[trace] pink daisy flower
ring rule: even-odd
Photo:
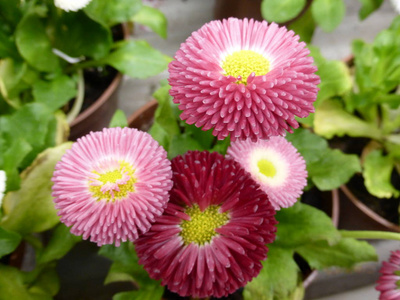
[[[392,251],[390,256],[389,261],[384,261],[380,270],[381,275],[377,282],[376,290],[380,291],[380,295],[379,300],[400,300],[400,250],[395,250],[397,251]]]
[[[307,183],[307,174],[305,161],[294,146],[284,138],[279,137],[272,137],[267,140],[260,140],[253,142],[249,140],[232,142],[227,151],[227,157],[232,158],[240,164],[244,169],[250,173],[254,180],[260,184],[262,189],[266,192],[274,208],[278,210],[282,207],[288,207],[293,205],[301,195]]]
[[[275,212],[269,202],[268,197],[242,168],[235,161],[227,159],[218,153],[200,152],[196,151],[174,158],[172,164],[174,186],[171,191],[171,198],[163,215],[159,217],[149,231],[136,241],[136,250],[140,261],[153,279],[162,280],[162,285],[167,285],[169,290],[183,296],[190,296],[194,298],[201,298],[213,296],[218,297],[226,296],[244,285],[258,274],[262,267],[261,260],[266,259],[268,249],[266,245],[274,241],[276,228]]]
[[[162,214],[169,198],[168,193],[172,186],[172,171],[166,152],[149,134],[130,128],[109,128],[99,132],[93,132],[81,138],[68,150],[57,164],[52,179],[54,183],[52,193],[61,222],[71,227],[71,232],[76,235],[83,235],[83,239],[88,239],[100,245],[115,243],[117,247],[122,242],[129,240],[133,241],[137,239],[139,232],[143,233],[147,232],[157,216]]]
[[[251,138],[253,140],[278,135],[284,136],[286,132],[298,127],[295,116],[303,118],[314,112],[313,102],[316,100],[320,78],[314,73],[318,70],[313,64],[313,58],[308,56],[309,51],[294,32],[276,24],[245,19],[230,18],[227,20],[210,22],[195,32],[181,45],[169,67],[171,89],[170,93],[182,111],[181,118],[187,122],[205,130],[213,129],[213,134],[222,140],[230,135],[231,140]]]

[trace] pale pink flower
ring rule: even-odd
[[[380,295],[379,300],[400,300],[400,250],[395,250],[397,251],[392,251],[388,261],[384,261],[380,270],[381,274],[377,282],[376,290],[380,291]]]
[[[99,245],[115,243],[118,247],[121,242],[137,240],[139,233],[146,233],[157,216],[162,214],[169,198],[168,193],[172,186],[172,175],[170,163],[165,150],[147,133],[128,128],[109,128],[99,132],[93,132],[77,140],[57,164],[53,177],[53,193],[54,201],[62,222],[71,227],[71,232],[76,235],[82,235],[84,239],[89,239]]]
[[[171,89],[170,93],[182,111],[181,118],[187,122],[205,130],[213,129],[213,134],[222,140],[230,135],[231,140],[251,138],[252,140],[285,134],[298,126],[295,116],[303,118],[314,112],[313,103],[316,99],[320,78],[314,73],[318,70],[313,64],[313,58],[308,56],[310,52],[294,33],[276,24],[245,19],[230,18],[227,20],[210,22],[195,32],[181,45],[169,67]]]
[[[232,158],[238,162],[244,169],[250,173],[254,180],[260,184],[262,189],[267,193],[274,208],[278,210],[282,207],[288,207],[293,205],[301,195],[307,183],[307,174],[305,161],[294,146],[284,138],[279,137],[272,137],[267,140],[260,140],[253,142],[249,140],[232,142],[227,151],[227,156]]]
[[[232,293],[258,275],[262,267],[261,260],[266,259],[268,249],[266,244],[274,242],[276,227],[275,212],[266,195],[255,181],[235,161],[224,158],[221,154],[195,151],[172,159],[172,165],[174,186],[171,191],[171,198],[162,216],[157,218],[156,222],[147,233],[141,236],[135,243],[139,261],[149,273],[152,278],[158,280],[171,291],[183,296],[190,296],[194,298],[221,297]]]

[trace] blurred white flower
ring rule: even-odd
[[[0,171],[0,206],[1,208],[2,198],[3,198],[6,187],[6,175],[5,171],[1,170]]]
[[[92,0],[55,0],[55,6],[60,8],[66,11],[76,11],[88,5],[88,3]]]
[[[392,5],[394,8],[396,12],[400,14],[400,0],[391,0]]]

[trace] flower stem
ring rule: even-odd
[[[78,115],[82,107],[84,98],[84,79],[83,72],[80,68],[77,72],[78,76],[78,89],[77,96],[71,109],[67,116],[67,120],[68,124],[72,124],[71,123]]]
[[[87,60],[89,61],[84,61],[77,63],[69,65],[66,70],[67,73],[71,72],[75,72],[84,69],[88,69],[88,68],[104,66],[104,62],[101,60]]]
[[[400,242],[400,233],[384,231],[354,231],[340,230],[341,236],[346,238],[367,239],[378,239],[395,240],[399,240]]]

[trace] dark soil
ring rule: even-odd
[[[82,112],[89,107],[101,96],[111,83],[118,73],[117,70],[108,66],[104,68],[94,68],[88,69],[84,71],[85,87],[85,95],[84,102],[82,108],[80,112]]]
[[[397,225],[399,224],[399,211],[400,198],[379,198],[375,197],[369,193],[365,187],[363,177],[360,175],[356,175],[348,182],[347,186],[356,197],[362,202],[379,215],[389,221]],[[392,177],[392,183],[396,188],[400,188],[400,180],[398,174],[394,173]]]

